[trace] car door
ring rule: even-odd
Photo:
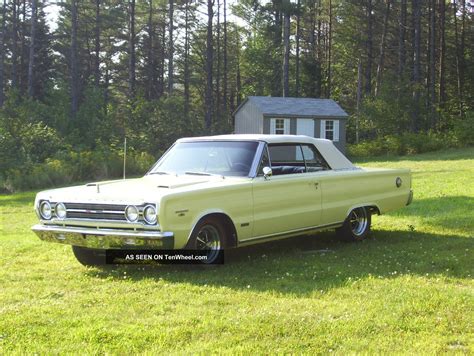
[[[307,173],[301,144],[269,145],[262,159],[257,177],[253,181],[253,238],[279,234],[291,231],[303,229],[319,225],[321,216],[321,191],[317,173]],[[274,173],[271,177],[265,178],[262,173],[263,167],[270,165]],[[288,167],[295,167],[294,172]],[[296,173],[299,169],[304,173]]]

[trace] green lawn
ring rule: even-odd
[[[413,170],[414,201],[411,206],[386,216],[374,217],[372,237],[362,243],[350,244],[337,242],[332,232],[286,240],[240,249],[226,254],[226,264],[220,267],[199,269],[189,267],[169,266],[142,267],[126,266],[105,270],[84,267],[75,261],[69,246],[40,242],[29,229],[37,221],[32,208],[34,192],[0,196],[1,221],[0,232],[0,353],[151,353],[169,351],[177,353],[205,352],[236,353],[257,352],[354,353],[438,353],[451,352],[474,353],[474,149],[464,149],[406,157],[374,160],[360,165],[384,167],[407,167]]]

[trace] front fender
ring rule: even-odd
[[[183,248],[187,243],[193,230],[200,219],[209,214],[223,214],[227,216],[233,224],[239,238],[245,239],[251,236],[253,216],[252,201],[253,201],[251,180],[246,180],[237,182],[230,180],[218,186],[209,186],[204,189],[189,188],[184,191],[177,192],[166,196],[162,199],[161,208],[160,225],[164,230],[173,232],[175,237],[175,249]]]

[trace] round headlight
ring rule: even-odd
[[[39,208],[40,214],[42,218],[47,220],[51,219],[52,215],[52,211],[50,203],[47,201],[42,201]]]
[[[55,210],[56,216],[60,219],[65,219],[67,214],[66,208],[64,204],[62,203],[58,203],[57,205],[56,203]]]
[[[155,206],[149,205],[145,207],[144,212],[144,217],[145,221],[149,224],[155,224],[157,221],[157,214]]]
[[[135,222],[137,221],[139,216],[139,212],[136,206],[130,205],[126,207],[125,214],[126,219],[130,222]]]

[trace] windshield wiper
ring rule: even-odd
[[[155,171],[157,172],[152,172],[148,174],[151,175],[155,175],[153,174],[162,175],[169,175],[169,173],[160,171]]]
[[[211,176],[213,174],[202,172],[192,172],[186,171],[188,172],[185,172],[185,174],[190,175],[207,176]]]

